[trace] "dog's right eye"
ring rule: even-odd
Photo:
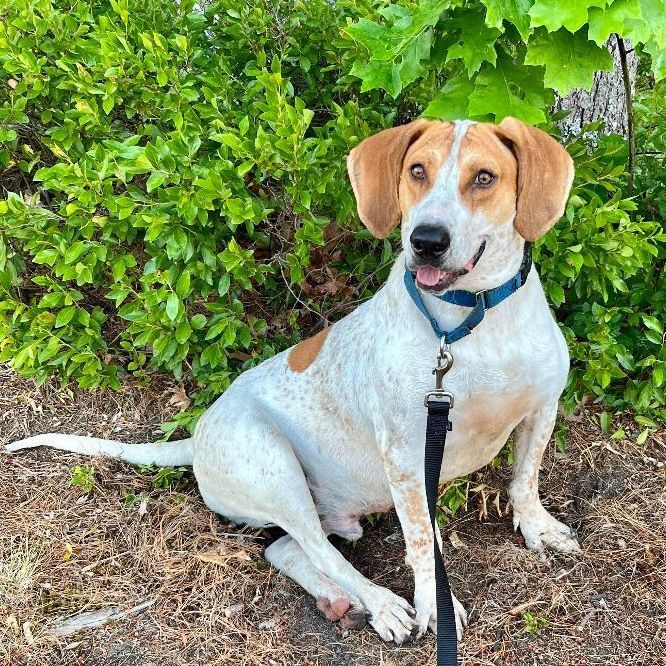
[[[425,170],[422,164],[413,164],[409,170],[410,174],[414,179],[419,180],[425,180]]]

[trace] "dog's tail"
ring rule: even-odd
[[[14,452],[43,445],[62,450],[88,455],[101,455],[120,459],[133,464],[154,464],[162,466],[192,465],[194,455],[193,438],[170,442],[138,444],[127,444],[122,442],[83,436],[50,433],[36,436],[17,441],[5,446],[6,452]]]

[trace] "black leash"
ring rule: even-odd
[[[439,493],[439,480],[447,432],[453,428],[448,416],[454,402],[453,395],[442,388],[443,376],[452,368],[453,358],[449,350],[451,344],[470,334],[475,327],[483,321],[487,310],[500,304],[524,285],[532,267],[532,256],[530,243],[525,241],[521,266],[516,274],[500,286],[492,289],[473,292],[462,290],[452,290],[438,296],[439,300],[471,308],[470,314],[453,330],[445,331],[440,328],[436,318],[430,314],[417,288],[414,274],[406,269],[404,276],[404,284],[414,303],[428,320],[435,334],[440,340],[440,349],[437,358],[437,367],[433,369],[436,379],[435,391],[426,393],[424,403],[428,410],[426,432],[425,461],[425,481],[427,502],[433,531],[434,545],[437,615],[437,666],[457,666],[457,636],[454,607],[442,553],[437,540],[436,505]]]
[[[437,666],[457,666],[457,636],[454,607],[443,557],[437,538],[436,507],[439,491],[439,480],[447,432],[453,428],[449,418],[449,411],[453,406],[453,395],[442,389],[442,380],[444,375],[452,367],[453,359],[442,343],[438,360],[438,366],[432,371],[436,376],[436,390],[426,394],[424,403],[428,410],[426,432],[425,457],[425,484],[427,501],[433,532],[436,590],[437,620]]]

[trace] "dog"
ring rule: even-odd
[[[436,627],[433,539],[424,486],[425,393],[433,388],[432,372],[440,341],[407,292],[402,276],[410,271],[427,310],[446,330],[458,325],[469,310],[436,298],[453,287],[476,292],[499,286],[519,270],[526,244],[543,235],[562,216],[574,175],[573,162],[564,148],[550,136],[511,117],[497,125],[464,121],[449,122],[420,120],[379,132],[361,142],[348,156],[348,170],[361,220],[376,237],[383,238],[401,223],[402,250],[383,288],[348,316],[239,376],[201,418],[192,437],[178,442],[134,445],[86,437],[52,434],[35,436],[6,446],[8,452],[43,445],[85,454],[113,456],[135,464],[191,465],[208,508],[238,523],[280,527],[287,533],[266,548],[266,559],[310,593],[328,619],[352,626],[360,616],[366,617],[382,639],[399,643]],[[515,461],[509,490],[515,529],[520,528],[528,549],[579,550],[573,532],[544,509],[538,494],[538,468],[555,423],[559,397],[565,385],[570,361],[565,341],[549,309],[536,269],[532,267],[523,286],[490,311],[472,333],[450,347],[456,362],[445,378],[445,387],[456,399],[439,482],[443,483],[472,472],[493,461],[513,432]],[[363,536],[360,517],[395,507],[405,537],[406,561],[414,572],[414,605],[360,574],[327,539],[332,533],[353,541]],[[454,598],[458,634],[467,622],[465,608]]]

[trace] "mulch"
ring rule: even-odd
[[[384,644],[370,628],[351,633],[327,622],[300,588],[267,565],[262,556],[268,534],[233,525],[205,508],[189,470],[169,488],[156,487],[156,475],[119,462],[39,449],[16,455],[0,454],[0,664],[45,666],[324,665],[397,666],[434,663],[434,640],[431,635],[402,648]],[[644,445],[637,445],[630,418],[622,419],[626,436],[615,440],[600,432],[594,408],[589,408],[572,421],[562,421],[567,445],[563,452],[551,445],[542,468],[542,500],[553,514],[576,529],[583,551],[574,555],[547,554],[544,558],[525,549],[521,536],[513,531],[506,493],[510,470],[505,463],[472,475],[469,503],[445,528],[448,567],[453,588],[470,613],[470,625],[460,646],[461,664],[503,666],[666,666],[666,431],[653,432]],[[0,365],[0,444],[41,432],[58,431],[142,442],[160,437],[159,425],[173,416],[182,402],[182,389],[166,378],[155,378],[148,387],[128,381],[120,392],[85,392],[48,382],[39,389]],[[365,524],[365,537],[356,544],[335,542],[354,565],[371,579],[409,598],[413,591],[398,521],[392,512]],[[113,621],[58,637],[59,629],[82,613],[115,612]],[[75,466],[94,467],[92,492],[70,484]]]

